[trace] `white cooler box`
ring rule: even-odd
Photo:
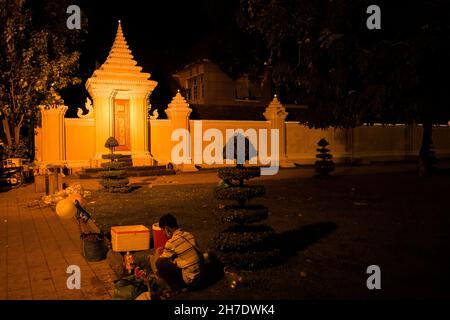
[[[150,230],[143,225],[132,225],[130,226],[115,226],[111,227],[111,237],[112,247],[113,251],[118,252],[149,250],[150,240]]]

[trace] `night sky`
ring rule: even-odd
[[[199,59],[208,58],[216,62],[224,61],[232,65],[245,60],[244,55],[253,60],[254,55],[249,50],[257,52],[261,59],[265,59],[267,49],[262,41],[258,41],[254,35],[245,35],[238,27],[237,18],[240,0],[203,0],[183,1],[129,0],[120,2],[101,0],[66,0],[70,3],[79,5],[81,9],[82,19],[87,19],[87,24],[85,40],[79,49],[81,53],[80,68],[82,76],[82,85],[62,91],[62,95],[69,108],[68,116],[76,116],[76,108],[84,105],[87,93],[84,87],[85,81],[92,75],[93,71],[105,61],[111,48],[117,29],[118,20],[121,20],[125,36],[135,58],[145,72],[151,72],[151,79],[157,81],[158,85],[150,97],[151,105],[163,110],[176,92],[177,85],[172,75],[186,65]],[[386,39],[395,38],[397,33],[404,34],[418,32],[412,26],[418,24],[415,20],[424,18],[415,11],[410,1],[400,0],[393,2],[379,0],[376,4],[383,4],[383,29],[376,32],[367,30],[365,23],[368,0],[361,0],[361,19],[352,22],[356,28],[362,28],[360,35],[363,44],[366,37],[369,42],[375,38]],[[264,65],[264,61],[257,60],[257,65]],[[221,66],[225,72],[232,76],[231,70],[226,70]],[[70,16],[65,12],[60,12],[65,17]]]
[[[85,79],[91,75],[93,71],[105,61],[113,42],[117,29],[117,22],[120,18],[126,39],[138,64],[143,67],[143,71],[152,73],[151,79],[158,81],[158,85],[150,97],[153,106],[167,104],[176,90],[176,84],[171,76],[175,72],[189,63],[202,58],[210,58],[210,49],[209,43],[228,33],[230,28],[237,27],[235,15],[240,0],[214,1],[201,0],[191,1],[153,1],[131,0],[123,1],[119,4],[108,1],[83,1],[73,2],[81,7],[82,18],[87,18],[88,25],[86,39],[82,46],[81,69],[84,76],[83,84],[62,94],[72,113],[76,110],[74,105],[83,106],[87,93],[84,87]]]

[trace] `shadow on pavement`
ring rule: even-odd
[[[337,230],[338,227],[336,223],[332,222],[323,222],[319,223],[306,225],[296,230],[292,230],[281,233],[276,235],[277,245],[281,252],[282,257],[286,259],[294,255],[299,251],[305,250],[309,246],[317,242],[326,237]]]
[[[7,192],[11,190],[13,189],[9,186],[5,185],[0,185],[0,193]]]
[[[296,230],[292,230],[275,235],[275,247],[279,249],[281,253],[281,258],[276,264],[282,264],[290,257],[294,255],[299,251],[305,250],[309,246],[321,240],[337,230],[337,224],[333,222],[323,222],[319,223],[306,225]],[[223,266],[212,253],[210,256],[211,262],[206,265],[205,276],[205,280],[202,284],[199,290],[203,290],[214,285],[214,284],[222,279],[224,275]]]
[[[212,286],[218,282],[223,278],[224,274],[223,270],[223,266],[217,259],[214,255],[210,255],[210,259],[209,263],[205,264],[205,274],[203,279],[204,279],[196,290],[200,291],[208,288]]]

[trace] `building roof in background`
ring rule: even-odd
[[[193,67],[200,64],[209,63],[213,63],[217,65],[217,64],[213,62],[209,59],[204,58],[200,58],[186,65],[180,69],[176,70],[173,75],[175,77],[177,76],[177,72],[178,73],[185,70]]]
[[[237,105],[218,105],[196,104],[191,104],[190,106],[193,111],[190,116],[190,119],[195,120],[236,120],[259,121],[264,121],[266,120],[263,114],[265,112],[266,106],[257,106],[247,105],[243,106]],[[292,105],[285,110],[289,113],[285,121],[298,121],[303,117],[306,107],[307,106],[296,105]]]

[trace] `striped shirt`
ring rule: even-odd
[[[166,243],[163,251],[160,257],[163,258],[174,258],[174,262],[182,271],[183,280],[189,285],[199,280],[201,268],[201,262],[197,250],[193,247],[197,245],[193,235],[178,228],[173,234],[173,235]]]

